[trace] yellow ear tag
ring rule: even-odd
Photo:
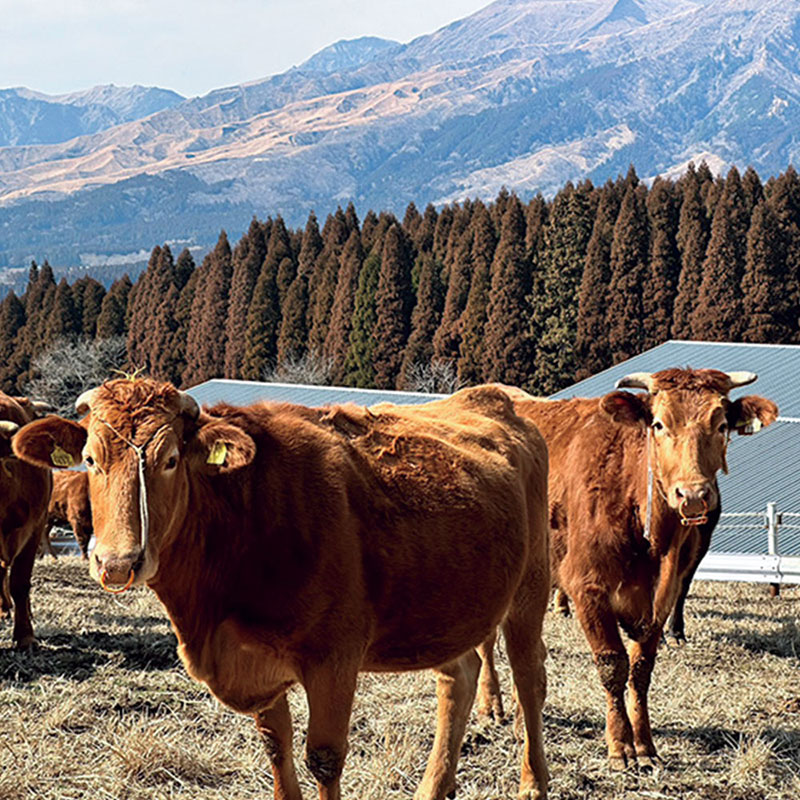
[[[61,467],[72,467],[74,463],[73,457],[66,451],[56,444],[51,454],[51,460],[54,466]]]
[[[749,420],[745,427],[745,432],[749,434],[753,434],[758,432],[762,426],[761,420],[756,417],[750,420]]]
[[[227,447],[223,441],[219,440],[214,443],[211,449],[206,463],[213,465],[224,465],[226,459]]]

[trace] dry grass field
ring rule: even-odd
[[[169,800],[242,800],[271,797],[271,775],[252,721],[220,706],[205,689],[188,678],[177,660],[173,635],[155,595],[141,588],[116,598],[103,593],[89,578],[86,566],[73,556],[37,562],[32,599],[41,650],[30,657],[10,650],[10,625],[0,629],[0,799],[5,800]],[[800,591],[788,587],[779,599],[769,598],[763,586],[696,583],[688,604],[686,647],[661,650],[654,675],[651,716],[664,765],[651,773],[610,773],[605,763],[603,736],[604,700],[585,642],[576,622],[549,613],[547,623],[549,693],[545,711],[546,744],[551,773],[552,799],[682,798],[686,800],[796,800],[800,794]],[[344,795],[351,800],[409,798],[422,774],[433,735],[434,683],[429,672],[396,676],[363,675],[352,720],[351,747],[343,778]],[[462,751],[457,798],[468,800],[515,797],[519,755],[511,724],[499,725],[472,717]],[[306,716],[302,691],[290,693],[296,721],[296,755],[301,758]],[[308,771],[299,767],[307,799],[316,796]],[[502,678],[508,698],[509,674],[501,655]]]

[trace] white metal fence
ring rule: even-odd
[[[715,552],[712,537],[712,547],[701,563],[696,574],[697,579],[756,582],[775,584],[788,583],[800,583],[800,555],[782,555],[780,545],[781,532],[800,531],[800,513],[780,512],[774,503],[767,503],[766,510],[761,512],[722,513],[714,535],[723,530],[728,531],[761,529],[765,531],[766,553]]]

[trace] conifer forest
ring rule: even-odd
[[[253,221],[236,244],[224,233],[198,266],[187,249],[175,255],[166,244],[153,247],[148,266],[134,283],[125,275],[107,289],[91,276],[57,283],[49,263],[32,264],[24,294],[8,293],[0,305],[0,388],[11,394],[22,394],[35,376],[37,357],[59,342],[124,337],[128,367],[185,387],[216,377],[262,380],[286,363],[322,363],[325,384],[413,390],[419,368],[437,364],[450,370],[460,386],[496,380],[546,395],[669,339],[800,344],[800,177],[792,167],[763,183],[753,168],[716,178],[704,163],[675,180],[657,178],[649,187],[631,170],[599,188],[588,182],[566,185],[549,201],[538,195],[526,203],[504,190],[489,204],[478,200],[422,210],[410,204],[401,220],[386,212],[368,211],[360,221],[352,205],[329,214],[322,224],[312,211],[303,229],[290,229],[279,216]]]

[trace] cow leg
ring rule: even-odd
[[[80,550],[82,560],[88,560],[88,546],[92,535],[87,531],[81,523],[77,522],[73,524],[73,533]]]
[[[517,711],[521,710],[525,725],[520,783],[518,797],[527,800],[546,800],[549,777],[544,751],[542,709],[546,694],[546,673],[544,663],[547,653],[542,638],[542,630],[549,592],[545,584],[540,586],[541,582],[527,580],[522,586],[503,625],[506,648],[514,679]]]
[[[477,712],[480,716],[491,717],[497,722],[502,721],[504,714],[501,691],[494,658],[494,651],[497,638],[496,628],[477,649],[481,660],[481,666],[478,687],[478,701]]]
[[[286,694],[283,694],[270,708],[259,712],[255,716],[256,725],[270,759],[274,782],[274,800],[303,800],[295,769],[292,750],[292,722]]]
[[[576,614],[582,626],[591,649],[601,682],[606,692],[607,705],[606,724],[606,738],[609,762],[612,769],[620,770],[633,765],[636,759],[631,723],[626,712],[624,694],[629,671],[629,661],[614,615],[608,604],[604,594],[598,591],[585,590],[573,595]]]
[[[682,579],[678,596],[668,624],[667,633],[667,641],[676,644],[682,644],[686,642],[684,620],[684,604],[687,597],[696,571],[701,561],[709,549],[713,524],[708,524],[696,530],[686,541],[683,548],[685,552],[681,554],[681,561],[686,560],[686,564],[681,563]]]
[[[568,617],[571,615],[569,601],[569,597],[563,589],[557,587],[555,593],[554,604],[557,611],[563,616]]]
[[[4,620],[10,617],[13,606],[9,590],[9,570],[4,564],[0,564],[0,620]]]
[[[14,625],[12,639],[18,649],[25,651],[35,649],[37,645],[33,630],[31,618],[30,597],[31,578],[36,555],[41,537],[40,533],[30,536],[23,548],[18,554],[10,568],[10,592],[14,605]]]
[[[437,728],[434,742],[423,779],[414,796],[414,800],[439,800],[455,796],[455,773],[461,745],[476,691],[480,660],[475,650],[470,650],[458,659],[437,668]]]
[[[350,663],[338,661],[331,664],[321,665],[308,671],[303,680],[309,708],[309,718],[306,748],[306,764],[318,783],[320,800],[340,800],[340,778],[347,750],[350,719],[358,672],[358,661]]]
[[[642,642],[632,642],[629,651],[629,661],[630,665],[628,711],[633,730],[635,748],[640,765],[651,767],[659,762],[652,736],[649,718],[648,693],[658,645],[662,633],[660,629]]]

